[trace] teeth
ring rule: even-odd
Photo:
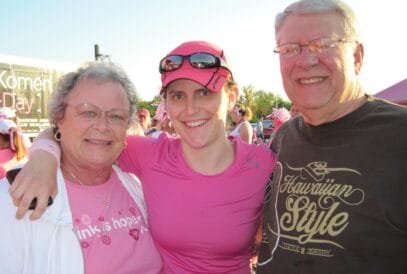
[[[103,144],[107,145],[105,144],[110,144],[110,141],[95,140],[91,140],[87,139],[88,142],[95,144]]]
[[[194,121],[186,122],[186,125],[189,127],[197,127],[202,125],[206,123],[206,120],[196,120],[198,121]]]
[[[322,77],[318,77],[314,78],[312,78],[304,79],[302,78],[298,81],[302,84],[310,84],[322,82],[325,79]]]

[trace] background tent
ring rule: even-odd
[[[403,105],[407,105],[407,79],[405,79],[384,90],[374,95],[375,97],[387,100],[392,102],[395,103]]]

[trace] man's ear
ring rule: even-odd
[[[361,69],[363,64],[364,54],[364,48],[362,43],[358,43],[355,50],[353,55],[354,57],[355,74],[358,75],[360,75]]]
[[[228,112],[232,110],[236,103],[238,99],[239,94],[239,90],[237,86],[233,86],[232,90],[229,91],[228,97],[229,101],[228,106]]]

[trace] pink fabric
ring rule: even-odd
[[[17,164],[19,163],[15,157],[15,153],[12,149],[8,148],[5,149],[1,149],[0,152],[0,179],[4,177],[5,177],[7,171]]]
[[[264,146],[247,145],[239,140],[235,140],[236,156],[234,163],[226,170],[218,175],[206,176],[196,173],[188,167],[182,156],[180,139],[170,139],[162,134],[158,140],[134,136],[128,137],[126,150],[122,154],[119,160],[121,167],[125,170],[137,174],[142,182],[149,216],[150,228],[163,259],[164,264],[162,273],[212,273],[245,274],[249,273],[250,250],[256,230],[262,207],[266,185],[270,174],[274,167],[276,159],[273,153]]]
[[[165,103],[166,102],[162,99],[156,110],[155,114],[154,119],[156,119],[160,122],[162,122],[166,120],[168,115],[167,114]]]
[[[222,88],[226,80],[230,73],[229,70],[222,67],[216,68],[200,69],[192,67],[188,61],[184,62],[179,69],[169,72],[165,72],[161,74],[162,88],[160,93],[172,82],[179,79],[187,79],[192,80],[209,89],[215,92],[219,92]],[[209,53],[221,58],[227,63],[227,61],[222,49],[215,45],[204,41],[192,41],[183,43],[173,50],[167,55],[181,55],[186,56],[195,53]]]
[[[58,145],[55,141],[42,138],[41,139],[37,139],[30,147],[29,152],[29,158],[35,150],[44,150],[52,154],[57,161],[58,166],[60,165],[61,153],[61,151]]]
[[[70,205],[73,217],[74,229],[80,241],[85,258],[85,268],[87,274],[109,274],[113,273],[118,274],[136,273],[151,274],[159,273],[161,266],[160,256],[154,244],[150,233],[139,209],[130,195],[120,182],[116,174],[114,172],[109,181],[101,185],[95,186],[83,186],[67,181],[67,188]]]

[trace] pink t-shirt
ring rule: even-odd
[[[5,148],[7,149],[1,149],[0,152],[0,179],[4,177],[5,177],[7,171],[17,164],[18,164],[18,162],[15,156],[15,152],[11,149],[9,148]]]
[[[235,143],[235,159],[232,165],[220,174],[209,176],[202,175],[189,168],[182,156],[180,139],[172,139],[162,134],[159,139],[155,139],[132,136],[128,138],[126,148],[119,160],[122,169],[137,174],[142,182],[149,216],[150,229],[163,259],[163,273],[181,274],[186,273],[209,273],[248,274],[249,270],[250,251],[258,224],[267,183],[275,164],[276,158],[269,149],[264,146],[248,145],[236,138]]]
[[[80,241],[85,259],[85,269],[87,274],[128,274],[132,273],[155,274],[160,272],[161,266],[161,259],[152,239],[151,234],[137,205],[118,178],[117,174],[113,172],[112,176],[106,183],[95,186],[83,186],[67,181],[66,182],[69,201],[73,218],[74,230]]]

